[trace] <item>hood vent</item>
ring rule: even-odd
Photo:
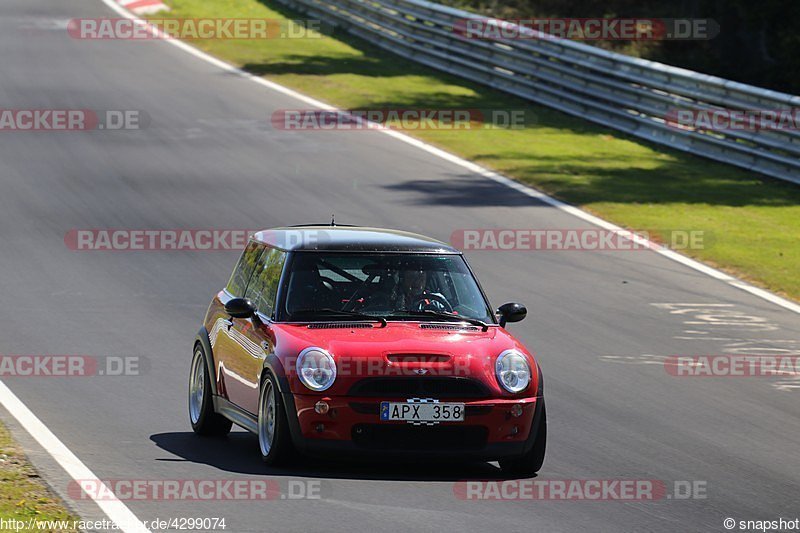
[[[369,329],[374,327],[372,323],[354,322],[330,322],[328,323],[321,322],[317,323],[312,323],[308,325],[308,329]]]
[[[425,354],[403,353],[397,354],[388,354],[387,359],[393,363],[444,363],[448,362],[453,358],[449,355],[443,354]]]
[[[420,329],[438,330],[451,331],[479,331],[481,328],[477,326],[468,325],[446,324],[421,324]]]

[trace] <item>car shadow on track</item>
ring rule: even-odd
[[[223,438],[200,437],[190,432],[174,432],[154,434],[149,437],[158,447],[182,459],[164,458],[159,461],[172,461],[181,460],[208,465],[225,471],[243,474],[314,478],[413,481],[452,481],[509,479],[495,464],[486,462],[457,462],[444,464],[419,461],[409,462],[365,460],[343,460],[302,456],[292,466],[284,468],[268,467],[261,462],[258,452],[258,442],[256,436],[242,431],[236,431]]]

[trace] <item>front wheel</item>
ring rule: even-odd
[[[269,465],[286,464],[293,454],[293,446],[290,438],[287,418],[280,393],[272,376],[268,373],[262,381],[259,398],[258,419],[258,435],[259,445],[263,461]]]
[[[541,419],[534,444],[531,450],[522,456],[500,459],[499,463],[504,473],[511,475],[525,477],[530,477],[537,473],[542,467],[545,457],[547,434],[547,422],[545,405],[542,405]]]
[[[205,355],[202,347],[198,344],[195,349],[191,367],[189,385],[189,417],[193,431],[198,435],[211,436],[223,436],[228,434],[232,426],[232,422],[214,411],[210,380],[206,367]]]

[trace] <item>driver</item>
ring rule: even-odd
[[[401,271],[399,282],[395,287],[390,298],[390,299],[396,310],[410,310],[413,303],[425,297],[426,289],[427,276],[424,271],[418,268],[413,268]]]

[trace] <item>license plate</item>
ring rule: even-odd
[[[426,403],[408,402],[381,402],[380,407],[380,420],[386,421],[429,422],[459,422],[464,421],[465,409],[463,403],[436,403],[430,402]]]

